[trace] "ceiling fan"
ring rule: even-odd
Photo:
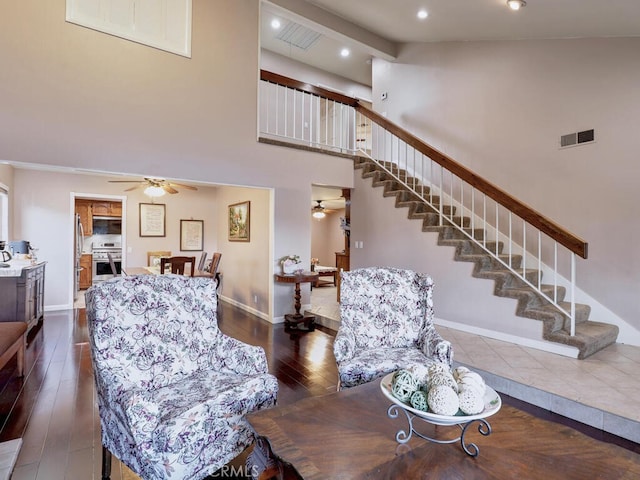
[[[314,200],[317,204],[312,207],[312,216],[319,219],[324,218],[327,212],[328,213],[335,211],[330,209],[325,208],[323,204],[322,205],[323,200]]]
[[[165,193],[174,194],[180,193],[174,186],[191,190],[197,190],[197,188],[193,186],[178,183],[170,182],[164,179],[145,177],[143,181],[131,180],[111,180],[110,183],[135,183],[139,184],[125,190],[126,191],[131,191],[140,188],[145,188],[144,193],[152,197],[158,197],[164,195]]]

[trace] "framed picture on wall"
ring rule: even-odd
[[[249,242],[250,240],[250,201],[247,201],[234,204],[228,206],[228,241]]]
[[[204,224],[203,220],[180,220],[180,251],[203,251],[203,232]]]
[[[139,233],[140,237],[166,237],[166,232],[165,221],[166,213],[165,204],[161,204],[139,203]]]

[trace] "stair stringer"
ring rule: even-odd
[[[588,305],[576,305],[576,336],[571,336],[568,332],[569,326],[567,317],[558,309],[484,252],[454,227],[439,225],[437,213],[383,169],[370,160],[359,157],[354,162],[354,168],[361,170],[363,179],[371,179],[371,187],[381,187],[383,198],[393,198],[396,208],[408,208],[407,216],[411,219],[422,220],[422,231],[437,234],[437,245],[454,247],[454,260],[473,263],[471,275],[476,278],[490,279],[494,281],[493,295],[516,300],[516,319],[503,322],[496,329],[496,333],[505,336],[505,330],[513,330],[504,326],[514,322],[523,323],[522,318],[536,320],[542,327],[538,337],[538,341],[557,343],[578,349],[577,358],[584,358],[615,342],[618,334],[618,326],[590,321]],[[540,273],[534,270],[527,273],[533,284]],[[398,174],[405,181],[414,181],[403,171]],[[468,219],[458,218],[455,223],[468,225]],[[562,299],[565,293],[563,288],[558,289],[558,298]],[[508,335],[519,336],[524,332],[518,329]],[[528,342],[537,340],[529,337],[530,331],[522,338],[528,338]],[[492,323],[484,321],[486,327],[496,328]],[[476,319],[471,319],[472,323],[478,323]],[[455,311],[454,316],[458,317],[459,313]]]

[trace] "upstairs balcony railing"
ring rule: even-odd
[[[360,103],[357,99],[269,72],[261,71],[259,125],[261,137],[344,154],[363,156],[373,161],[438,214],[439,225],[449,225],[454,227],[564,314],[570,321],[570,334],[575,336],[576,257],[587,258],[587,243],[517,199],[479,176],[449,157]],[[468,217],[468,222],[463,222],[462,217]]]

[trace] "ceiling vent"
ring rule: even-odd
[[[321,36],[321,34],[294,22],[289,22],[286,26],[281,29],[276,38],[305,51],[312,47]]]
[[[564,147],[576,146],[581,144],[594,142],[594,129],[589,129],[591,130],[586,130],[561,136],[560,140],[560,144],[561,148]]]

